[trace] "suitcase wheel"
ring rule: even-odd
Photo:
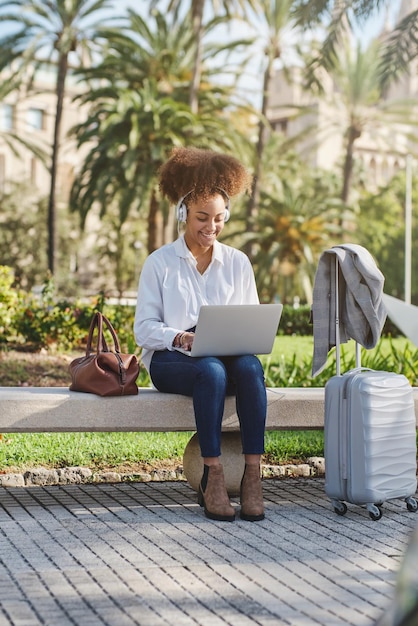
[[[416,501],[413,497],[409,497],[405,499],[408,511],[412,512],[416,512],[418,508],[418,505]]]
[[[374,521],[380,520],[382,516],[382,512],[381,509],[378,505],[374,504],[367,504],[367,509],[369,513],[370,518]]]
[[[347,511],[347,507],[345,503],[340,501],[334,500],[333,499],[332,503],[334,510],[335,513],[340,516],[344,516],[345,515]]]

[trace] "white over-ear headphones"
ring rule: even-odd
[[[186,197],[190,195],[194,191],[191,190],[181,198],[177,204],[175,209],[176,217],[177,221],[182,223],[186,222],[187,218],[187,207],[184,201]],[[225,196],[226,200],[224,222],[227,222],[230,218],[230,199],[227,193],[223,189],[219,188],[219,191]]]

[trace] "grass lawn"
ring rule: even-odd
[[[282,359],[289,360],[295,355],[297,360],[301,362],[306,359],[311,360],[313,353],[313,336],[277,336],[274,345],[271,355],[262,355],[261,359],[264,364],[267,360],[278,361]],[[401,337],[390,340],[383,338],[377,347],[371,350],[362,350],[363,356],[367,351],[367,355],[372,356],[378,351],[383,355],[391,353],[391,344],[398,350],[402,352],[406,346],[413,345],[406,338]],[[352,340],[346,344],[342,344],[342,352],[355,355],[355,345]],[[329,356],[329,362],[335,361],[335,351],[333,350]]]

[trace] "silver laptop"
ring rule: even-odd
[[[210,356],[231,356],[247,354],[269,354],[272,350],[283,308],[282,304],[258,304],[253,305],[201,305],[191,352],[177,347],[180,352],[193,357]]]

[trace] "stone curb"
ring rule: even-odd
[[[186,481],[182,467],[180,466],[175,469],[157,469],[150,472],[131,473],[105,472],[92,472],[90,468],[78,467],[69,467],[49,470],[43,467],[34,468],[21,473],[10,473],[0,474],[0,486],[7,487],[21,487],[78,484],[101,483],[168,481]],[[323,457],[312,457],[302,464],[274,465],[262,465],[262,477],[265,479],[279,477],[287,477],[291,476],[306,477],[320,476],[325,474],[325,465]]]

